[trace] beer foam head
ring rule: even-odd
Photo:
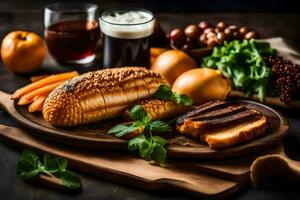
[[[132,9],[124,10],[121,9],[117,10],[110,10],[103,12],[100,18],[100,26],[101,30],[104,34],[115,38],[126,39],[134,39],[143,38],[149,36],[153,33],[154,27],[154,21],[153,14],[147,10],[139,9]]]

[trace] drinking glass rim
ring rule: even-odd
[[[81,13],[88,12],[97,11],[98,7],[98,5],[91,3],[70,3],[62,2],[60,3],[55,3],[49,4],[45,6],[45,10],[47,10],[51,12],[64,13]],[[65,8],[69,6],[72,8]],[[72,7],[73,5],[73,9]]]
[[[140,8],[129,7],[126,7],[122,8],[115,8],[102,11],[99,18],[102,22],[112,25],[121,26],[133,26],[146,24],[154,20],[155,19],[154,14],[150,11],[146,9]],[[135,10],[139,11],[143,11],[151,15],[151,18],[148,20],[144,22],[131,24],[125,24],[109,22],[103,19],[103,17],[102,17],[104,13],[108,13],[114,11],[119,11],[117,10],[123,11],[121,10],[127,11],[125,10],[129,11],[133,11]]]

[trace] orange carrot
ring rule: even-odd
[[[36,96],[40,96],[44,95],[46,96],[53,90],[58,86],[64,82],[65,81],[61,81],[59,82],[53,83],[37,89],[32,91],[21,97],[18,103],[18,105],[24,105],[28,104],[32,102]]]
[[[36,75],[38,76],[34,76],[30,77],[31,82],[36,82],[40,80],[50,76],[51,75]]]
[[[78,72],[75,71],[69,72],[53,75],[32,83],[26,86],[15,91],[14,95],[13,93],[13,98],[19,98],[26,94],[43,87],[48,85],[72,78],[79,75]]]
[[[33,112],[42,110],[43,105],[45,100],[47,96],[45,95],[41,96],[39,96],[32,102],[28,108],[29,113],[30,112]]]

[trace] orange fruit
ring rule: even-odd
[[[13,31],[8,34],[3,40],[1,46],[1,57],[3,62],[7,69],[9,69],[14,72],[19,73],[29,73],[39,69],[43,62],[46,56],[47,50],[46,45],[42,38],[38,35],[36,33],[23,31]]]

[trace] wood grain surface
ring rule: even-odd
[[[277,148],[262,153],[258,155],[248,156],[242,158],[219,161],[198,161],[168,160],[165,167],[162,167],[148,163],[134,155],[121,152],[97,152],[76,150],[73,148],[69,148],[44,141],[27,133],[21,129],[2,125],[0,125],[0,137],[2,141],[13,147],[21,149],[33,149],[39,152],[48,153],[65,158],[69,161],[71,168],[118,182],[123,184],[130,185],[148,190],[155,190],[169,188],[180,190],[206,198],[219,198],[227,196],[231,194],[247,183],[249,179],[250,167],[253,160],[258,156],[272,153]],[[49,184],[48,179],[45,183]],[[55,182],[50,183],[55,185]]]

